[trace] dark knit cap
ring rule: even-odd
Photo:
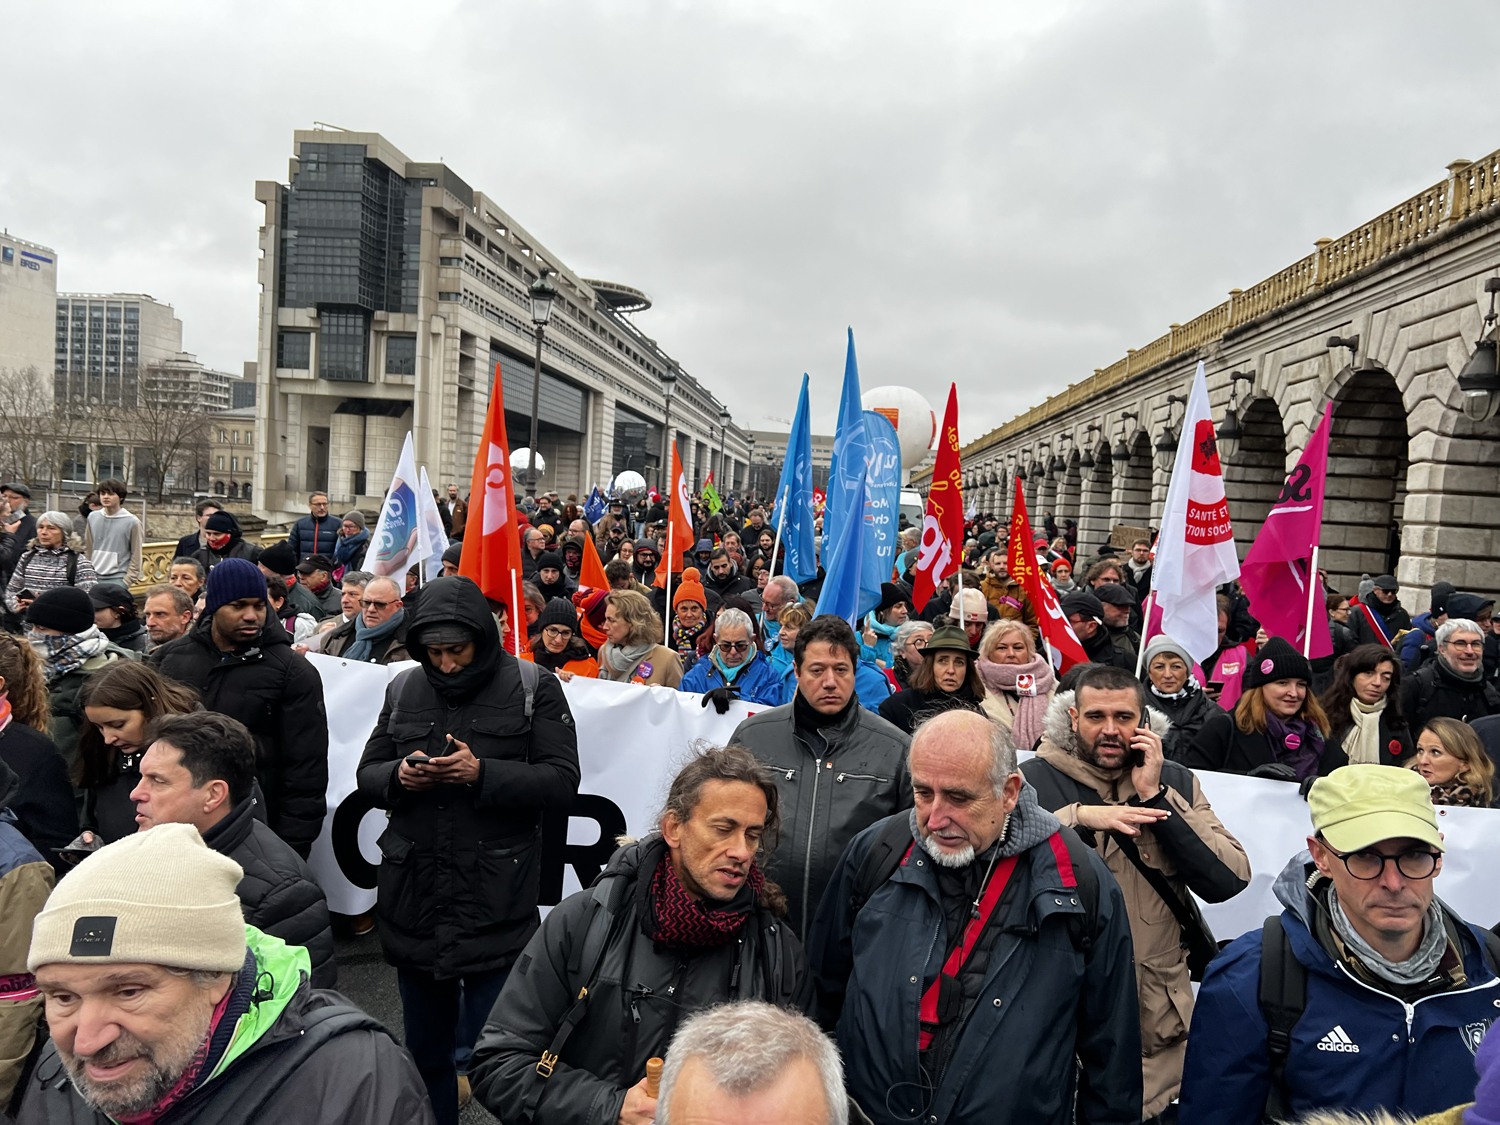
[[[1455,586],[1451,583],[1446,581],[1439,581],[1431,586],[1430,597],[1430,610],[1435,615],[1441,615],[1446,612],[1448,601],[1457,591]]]
[[[227,511],[220,510],[211,514],[205,522],[205,530],[217,533],[228,533],[232,535],[241,534],[241,529],[234,515]]]
[[[462,542],[456,542],[449,545],[442,555],[442,562],[451,564],[456,566],[460,563],[463,546]]]
[[[252,598],[267,599],[267,586],[265,576],[256,564],[241,558],[228,558],[221,561],[210,571],[206,587],[204,614],[212,615],[224,605],[241,599]]]
[[[549,568],[564,570],[564,564],[561,555],[554,551],[545,551],[536,559],[536,566],[538,571]]]
[[[1068,595],[1061,600],[1060,606],[1065,616],[1078,615],[1085,618],[1091,618],[1102,621],[1103,613],[1103,607],[1098,597],[1091,593],[1078,592]]]
[[[881,584],[881,600],[877,608],[877,612],[883,612],[899,604],[904,603],[910,606],[911,596],[903,586],[895,583],[886,582]]]
[[[284,577],[292,574],[296,567],[297,559],[288,540],[281,540],[263,549],[259,558],[259,563],[276,574]]]
[[[643,551],[647,551],[651,553],[653,557],[659,557],[660,551],[655,540],[648,538],[643,538],[635,542],[634,549],[637,554]]]
[[[1446,612],[1450,620],[1456,619],[1475,620],[1484,607],[1494,605],[1494,599],[1485,598],[1479,595],[1467,593],[1453,593],[1446,599]]]
[[[43,591],[32,603],[25,616],[28,623],[72,635],[84,632],[95,624],[95,609],[89,595],[85,590],[72,586],[63,586]]]
[[[1282,637],[1273,636],[1249,658],[1242,682],[1246,690],[1285,679],[1299,679],[1310,683],[1312,678],[1310,662],[1298,650]]]
[[[538,615],[535,628],[539,631],[549,625],[564,625],[576,632],[578,631],[578,619],[576,609],[571,601],[563,597],[549,599]]]

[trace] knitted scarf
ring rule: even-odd
[[[674,617],[670,627],[669,647],[684,659],[685,666],[700,654],[699,642],[709,631],[710,623],[706,615],[695,629],[689,629]]]
[[[1432,803],[1438,805],[1469,807],[1488,807],[1475,788],[1461,782],[1456,778],[1450,781],[1431,786],[1430,792]]]
[[[1356,931],[1339,904],[1336,892],[1331,886],[1328,891],[1328,908],[1333,929],[1339,938],[1371,974],[1393,984],[1410,987],[1426,981],[1437,969],[1449,946],[1440,906],[1435,897],[1430,904],[1425,924],[1424,937],[1412,957],[1402,962],[1392,962],[1379,953]]]
[[[1350,700],[1350,711],[1353,728],[1352,737],[1346,737],[1343,746],[1350,764],[1380,764],[1380,741],[1379,734],[1380,716],[1387,705],[1388,697],[1382,697],[1375,705],[1365,705],[1356,698]]]
[[[96,626],[92,625],[78,634],[51,635],[29,632],[28,640],[43,662],[46,679],[49,687],[64,675],[81,669],[86,660],[106,650],[109,642]]]
[[[1298,782],[1316,774],[1324,748],[1324,740],[1318,728],[1307,720],[1297,718],[1282,720],[1268,713],[1266,717],[1266,734],[1276,760],[1294,767]]]
[[[976,664],[981,679],[987,690],[1006,693],[1017,701],[1012,729],[1013,740],[1018,748],[1031,749],[1044,734],[1044,719],[1056,681],[1053,669],[1049,661],[1039,655],[1026,664],[997,664],[988,659],[979,659]],[[1017,689],[1017,677],[1024,674],[1032,675],[1035,694],[1019,695]]]
[[[607,640],[600,650],[601,663],[599,679],[627,681],[638,665],[655,647],[655,643],[649,640],[636,645],[621,647]]]
[[[362,530],[352,536],[339,538],[334,549],[334,561],[341,566],[347,563],[358,554],[362,555],[371,538],[368,530]]]
[[[670,852],[664,852],[652,877],[642,923],[646,935],[655,941],[680,949],[704,949],[725,945],[736,937],[753,909],[764,883],[764,877],[757,865],[752,863],[744,886],[731,903],[724,905],[708,905],[689,893],[680,881],[671,862]]]
[[[355,639],[342,654],[344,658],[353,661],[365,661],[370,659],[374,645],[394,635],[404,621],[404,609],[397,611],[384,622],[375,626],[367,626],[362,613],[355,618]]]

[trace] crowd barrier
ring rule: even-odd
[[[582,781],[569,817],[550,817],[544,825],[543,908],[590,883],[611,854],[618,834],[640,835],[652,828],[672,777],[697,745],[724,745],[739,722],[758,708],[735,702],[724,716],[701,706],[701,695],[576,677],[564,687],[577,729]],[[375,842],[384,827],[384,814],[355,792],[355,772],[362,750],[379,715],[387,682],[411,663],[385,667],[308,654],[323,679],[329,726],[328,814],[310,860],[334,911],[352,915],[372,909],[379,852]],[[1221,821],[1246,849],[1253,871],[1250,887],[1226,903],[1204,904],[1204,917],[1220,940],[1258,928],[1265,915],[1281,911],[1271,884],[1290,858],[1303,849],[1310,827],[1307,806],[1291,783],[1204,772],[1198,779]],[[1489,927],[1500,921],[1500,810],[1440,807],[1437,814],[1447,849],[1436,892],[1465,918]]]

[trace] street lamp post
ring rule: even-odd
[[[665,497],[671,486],[671,471],[670,411],[673,392],[679,377],[679,367],[673,360],[660,377],[664,393],[664,422],[660,468],[661,475],[659,485],[661,494]]]
[[[539,417],[539,397],[544,329],[550,318],[553,302],[557,294],[556,286],[550,280],[550,270],[542,269],[540,276],[530,287],[533,320],[536,340],[533,390],[531,408],[526,491],[529,498],[535,499],[537,485],[536,463]]]
[[[721,497],[728,486],[725,480],[726,473],[725,466],[725,446],[727,426],[733,417],[726,407],[720,410],[719,419],[721,430],[721,435],[719,455],[719,490]]]

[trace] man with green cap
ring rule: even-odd
[[[1426,783],[1411,770],[1364,764],[1344,766],[1315,781],[1307,795],[1314,832],[1274,884],[1285,911],[1223,949],[1206,971],[1193,1013],[1180,1101],[1181,1120],[1210,1125],[1294,1119],[1325,1108],[1423,1117],[1474,1099],[1476,1049],[1500,1013],[1496,937],[1459,917],[1433,893],[1445,849]]]

